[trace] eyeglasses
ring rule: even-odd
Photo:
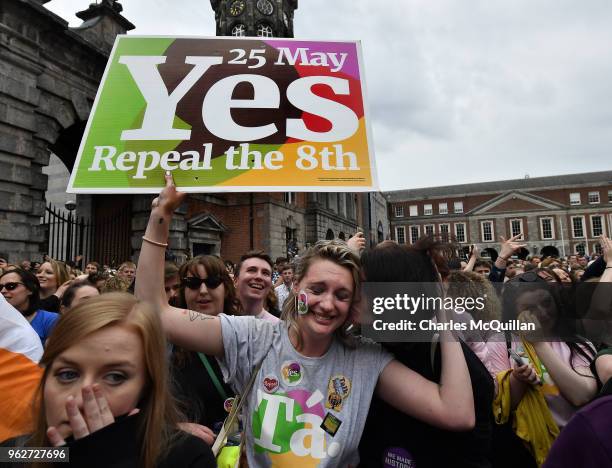
[[[4,288],[5,289],[8,291],[12,291],[16,289],[19,285],[23,285],[23,283],[19,282],[8,282],[4,284],[0,284],[0,290],[1,292]]]
[[[207,288],[211,289],[215,289],[220,286],[223,281],[220,277],[216,276],[212,276],[204,279],[197,277],[186,277],[182,279],[182,284],[189,289],[196,290],[200,289],[201,285],[205,284]]]

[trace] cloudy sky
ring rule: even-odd
[[[295,17],[295,36],[302,39],[344,39],[362,41],[370,111],[381,190],[389,190],[517,178],[606,170],[612,169],[612,4],[610,0],[380,0],[300,0]],[[214,16],[208,0],[123,0],[124,16],[137,26],[133,33],[169,35],[214,35]],[[82,22],[73,13],[87,8],[93,0],[53,0],[45,5],[75,27]]]

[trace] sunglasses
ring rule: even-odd
[[[219,276],[215,276],[204,279],[197,277],[186,277],[182,279],[182,284],[187,288],[194,290],[200,289],[201,285],[205,284],[207,288],[211,289],[215,289],[220,286],[223,281]]]
[[[23,285],[23,283],[19,282],[8,282],[4,284],[0,284],[0,290],[1,292],[4,288],[5,289],[8,291],[12,291],[16,289],[19,285]]]

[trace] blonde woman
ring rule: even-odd
[[[71,279],[66,265],[62,262],[50,259],[41,264],[36,274],[38,280],[40,285],[40,308],[52,312],[59,312],[60,308],[62,295],[69,286]]]
[[[359,260],[345,243],[330,241],[319,243],[302,255],[296,274],[295,289],[283,312],[284,321],[272,323],[251,317],[211,316],[168,306],[163,289],[163,262],[171,216],[183,199],[168,173],[165,188],[154,203],[138,263],[136,294],[153,301],[162,312],[162,322],[169,339],[181,346],[217,357],[226,381],[240,391],[251,376],[255,367],[261,362],[252,391],[245,398],[244,420],[246,432],[246,455],[250,466],[316,466],[320,467],[355,466],[359,463],[358,446],[371,398],[374,392],[399,410],[428,422],[453,430],[465,430],[474,426],[474,405],[469,373],[459,344],[446,339],[441,345],[445,364],[440,385],[427,380],[393,359],[391,355],[374,343],[349,337],[347,330],[356,314],[360,288]]]

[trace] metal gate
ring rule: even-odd
[[[71,211],[60,209],[48,204],[42,224],[46,236],[45,249],[47,254],[52,258],[66,262],[76,260],[77,256],[82,256],[82,267],[84,268],[89,261],[96,261],[102,265],[116,266],[120,263],[131,258],[130,229],[131,212],[123,210],[110,217],[92,220],[84,217],[74,216]]]

